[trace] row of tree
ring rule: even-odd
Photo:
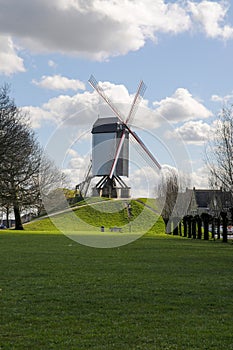
[[[21,217],[22,211],[32,207],[36,208],[39,213],[43,206],[41,199],[41,189],[44,189],[44,193],[49,193],[51,188],[50,185],[56,186],[60,181],[63,175],[59,172],[54,164],[45,156],[42,148],[37,140],[34,132],[30,126],[29,120],[29,116],[17,107],[14,101],[10,96],[10,91],[9,86],[5,85],[0,88],[0,208],[5,211],[7,220],[9,219],[9,215],[13,210],[15,219],[15,229],[22,230],[23,228]]]
[[[209,240],[211,232],[211,238],[215,240],[217,238],[219,241],[222,235],[222,242],[227,243],[228,239],[228,220],[226,212],[221,212],[218,218],[216,218],[207,213],[203,213],[200,215],[185,215],[180,221],[180,218],[172,218],[172,223],[170,232],[168,232],[169,234],[178,235],[189,238],[196,239],[200,239]]]

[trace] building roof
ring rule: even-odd
[[[232,195],[230,192],[222,191],[222,189],[218,190],[209,190],[211,189],[206,190],[200,189],[195,189],[194,187],[193,191],[195,196],[196,202],[198,208],[209,208],[214,205],[215,202],[216,206],[228,207],[231,205],[232,201]]]

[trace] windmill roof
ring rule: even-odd
[[[118,117],[106,117],[102,118],[98,118],[93,125],[92,132],[93,133],[102,133],[115,132],[119,130],[119,125],[122,124],[119,119]]]

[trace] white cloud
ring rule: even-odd
[[[97,117],[104,117],[114,115],[111,109],[95,91],[91,92],[86,91],[72,96],[68,95],[60,95],[49,100],[40,107],[28,107],[31,112],[34,125],[40,127],[42,119],[52,121],[56,124],[63,123],[70,125],[89,126],[90,129]],[[138,110],[132,120],[133,127],[156,129],[164,122],[164,118],[169,122],[173,123],[211,117],[212,113],[193,97],[186,89],[181,88],[176,90],[173,95],[158,102],[154,102],[155,109],[148,108],[148,100],[142,99]],[[125,120],[129,112],[134,96],[130,94],[124,85],[117,85],[107,82],[99,83],[105,93],[118,109],[123,119]]]
[[[26,107],[22,107],[22,111],[26,113],[30,116],[30,120],[32,128],[36,129],[40,128],[43,124],[43,123],[52,122],[54,123],[55,121],[51,113],[42,108],[33,106],[24,106]]]
[[[90,155],[88,152],[86,155],[82,155],[75,149],[71,147],[69,148],[68,148],[64,154],[64,159],[62,159],[62,162],[58,165],[67,176],[69,181],[69,184],[70,188],[75,188],[75,186],[85,180],[85,177],[88,169],[90,165]]]
[[[192,183],[195,188],[200,189],[208,189],[209,187],[209,179],[208,181],[209,176],[209,172],[207,167],[205,166],[201,166],[203,167],[197,168],[194,172],[193,170],[192,177]]]
[[[35,108],[28,107],[31,111],[32,119],[40,125],[40,119],[44,119],[44,117],[56,124],[63,122],[66,124],[73,124],[83,126],[89,125],[90,128],[98,116],[103,117],[114,115],[111,109],[103,101],[95,91],[91,92],[86,91],[82,93],[78,93],[72,96],[66,95],[60,95],[57,97],[52,98],[42,105],[41,108]],[[122,85],[115,85],[108,82],[100,83],[102,88],[110,99],[116,105],[124,119],[126,119],[126,115],[128,115],[133,98],[128,92],[126,88]],[[145,126],[143,118],[139,121]],[[142,101],[142,106],[148,104]],[[143,117],[141,113],[139,117]]]
[[[207,109],[204,105],[192,96],[190,92],[186,89],[182,88],[178,88],[175,92],[171,97],[167,97],[158,102],[154,102],[153,104],[155,108],[156,114],[162,116],[172,123],[176,123],[181,121],[185,121],[197,119],[208,118],[212,116],[212,112]]]
[[[224,97],[222,97],[216,94],[213,94],[211,97],[211,101],[216,102],[223,102],[224,101]]]
[[[21,39],[25,46],[37,52],[54,52],[71,53],[99,60],[103,60],[111,56],[123,55],[131,51],[137,50],[144,46],[145,42],[148,38],[154,39],[157,32],[165,32],[178,33],[188,29],[190,26],[190,21],[189,16],[181,6],[176,4],[166,4],[161,0],[146,0],[143,2],[126,0],[117,2],[105,0],[74,1],[54,0],[47,1],[43,0],[36,0],[32,1],[26,0],[19,2],[15,0],[2,0],[5,4],[1,6],[0,21],[0,31],[5,32],[9,32],[13,35]],[[27,20],[24,19],[27,12]],[[22,21],[18,20],[22,17]]]
[[[23,59],[17,55],[17,49],[13,43],[11,37],[7,36],[0,35],[0,73],[2,73],[6,75],[10,75],[17,72],[24,72],[25,70]]]
[[[52,61],[54,60],[49,60],[48,62],[48,66],[54,68],[58,67],[57,66],[56,62]]]
[[[72,155],[72,157],[70,161],[69,162],[68,166],[71,170],[74,169],[78,169],[84,171],[85,171],[86,161],[85,157],[81,156],[76,152],[73,150],[72,149],[73,153],[69,155]]]
[[[157,186],[159,179],[159,174],[153,171],[153,169],[147,166],[141,166],[140,169],[130,169],[130,171],[129,178],[124,178],[125,183],[131,188],[130,193],[131,191],[131,196],[135,198],[144,197],[152,197],[152,199],[155,195],[155,190]]]
[[[233,100],[233,93],[229,94],[228,94],[224,96],[220,96],[216,94],[212,95],[211,97],[211,101],[215,102],[219,102],[223,104],[229,102],[227,101]]]
[[[9,33],[14,37],[21,40],[21,44],[25,47],[36,52],[56,52],[72,54],[83,56],[98,60],[104,60],[112,56],[123,55],[129,52],[138,50],[144,46],[147,40],[156,41],[159,33],[175,34],[190,31],[197,27],[211,38],[218,38],[229,39],[233,37],[233,28],[225,23],[228,10],[226,3],[222,1],[200,1],[199,3],[191,1],[178,1],[169,3],[162,0],[146,0],[142,1],[122,0],[117,1],[101,0],[52,0],[48,1],[42,0],[20,0],[1,0],[0,33]]]
[[[212,131],[212,126],[202,121],[190,121],[175,129],[173,133],[171,132],[167,133],[167,137],[172,138],[170,137],[176,138],[180,138],[181,137],[184,142],[189,144],[202,145],[203,145],[203,143],[207,141],[209,136]]]
[[[225,40],[233,38],[233,27],[224,23],[228,10],[228,2],[224,1],[216,2],[218,1],[207,1],[205,0],[198,3],[189,1],[189,7],[193,17],[194,22],[198,23],[204,31],[208,37],[213,38],[220,38]]]
[[[80,90],[85,90],[85,84],[82,82],[78,80],[74,79],[70,79],[66,77],[59,75],[54,75],[52,76],[42,76],[41,80],[39,81],[33,80],[32,82],[36,85],[40,87],[52,90],[66,90],[70,89],[75,91]]]

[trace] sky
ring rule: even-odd
[[[178,167],[191,176],[191,186],[198,188],[208,188],[208,174],[204,161],[204,153],[205,145],[215,128],[215,119],[224,104],[232,102],[233,92],[233,71],[232,67],[233,47],[233,7],[228,0],[221,1],[107,0],[0,0],[0,84],[9,83],[11,87],[11,94],[17,105],[29,114],[32,126],[40,142],[49,154],[70,175],[72,183],[81,181],[88,165],[91,149],[91,128],[96,118],[112,115],[111,111],[88,83],[91,73],[95,76],[104,92],[118,108],[123,116],[127,115],[139,82],[142,78],[147,87],[131,125],[132,129],[137,132],[162,166]],[[136,164],[132,169],[133,179],[138,188],[143,186],[145,173],[150,174],[150,164],[144,165],[136,155],[132,162]]]

